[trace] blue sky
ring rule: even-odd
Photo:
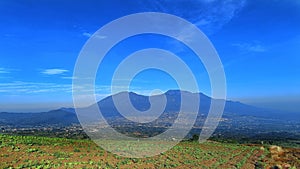
[[[0,2],[0,111],[45,111],[55,108],[72,106],[72,72],[80,50],[91,35],[104,25],[113,20],[126,15],[141,12],[164,12],[179,16],[193,23],[207,35],[217,50],[225,70],[227,81],[227,98],[259,106],[298,112],[300,103],[300,49],[300,2],[293,0],[280,1],[276,0],[263,1],[259,0],[226,0],[222,1],[212,0],[145,0],[135,1],[113,0],[108,1],[50,0],[12,0]],[[114,47],[101,64],[97,78],[96,88],[99,99],[109,94],[110,78],[115,68],[126,56],[135,51],[151,47],[162,48],[176,53],[189,65],[196,77],[203,93],[210,95],[210,84],[205,70],[200,62],[196,60],[191,51],[185,46],[166,37],[150,34],[130,38]],[[147,95],[152,90],[158,88],[164,91],[177,87],[174,79],[166,74],[155,70],[151,70],[141,73],[131,82],[130,90]]]

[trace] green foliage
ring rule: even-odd
[[[100,165],[103,168],[142,168],[145,166],[151,166],[154,168],[174,168],[182,166],[189,168],[222,168],[230,163],[232,166],[232,160],[235,168],[243,168],[255,151],[259,151],[259,147],[254,146],[252,147],[239,144],[227,143],[222,143],[211,141],[199,144],[198,142],[198,138],[194,137],[193,141],[188,141],[182,142],[175,146],[170,150],[154,157],[148,158],[126,158],[109,153],[98,147],[92,142],[88,140],[80,140],[57,138],[53,138],[29,136],[17,136],[1,135],[0,133],[0,159],[4,161],[0,163],[0,168],[74,168],[99,168]],[[266,149],[265,152],[258,160],[257,166],[261,166],[266,167],[266,163],[263,163],[264,159],[269,158],[269,153]],[[144,142],[145,146],[143,150],[150,150],[155,144],[151,142]],[[121,147],[120,151],[128,151],[132,148],[125,144],[124,146],[120,140]],[[26,157],[22,158],[17,157],[12,161],[10,155],[13,154],[19,153]],[[111,144],[115,144],[115,142],[109,140],[103,143]],[[35,159],[44,159],[39,161]]]

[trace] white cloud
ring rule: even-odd
[[[96,38],[100,39],[104,39],[108,37],[103,35],[98,35],[96,34],[93,36],[93,34],[86,32],[85,31],[82,35],[89,38],[92,37],[92,36]]]
[[[64,79],[71,79],[69,80],[79,79],[77,77],[71,76],[67,76],[63,77],[60,78]]]
[[[0,83],[0,93],[19,95],[41,93],[60,92],[68,92],[70,93],[72,91],[71,84],[65,84],[47,83],[29,82],[17,81],[13,81],[15,82],[4,83]]]
[[[144,1],[142,6],[146,6],[147,10],[163,12],[173,14],[180,17],[184,18],[193,23],[197,26],[207,34],[212,34],[216,32],[229,22],[243,9],[246,4],[247,0],[225,0],[221,1],[213,0],[181,0],[171,1],[157,0],[155,1],[151,0],[147,0],[149,1]]]
[[[87,32],[84,32],[82,35],[89,38],[93,35],[92,34]]]
[[[72,89],[76,90],[84,95],[91,93],[93,91],[93,87],[95,87],[95,91],[97,95],[106,96],[110,95],[111,93],[111,86],[109,85],[97,85],[93,86],[89,84],[84,85],[84,84],[79,85],[81,86],[74,86],[73,87],[71,83],[63,84],[54,83],[34,82],[15,81],[11,82],[5,83],[0,83],[0,93],[5,94],[12,95],[24,95],[28,94],[49,93],[72,93]],[[123,91],[127,91],[127,86],[115,86],[115,89],[120,92]],[[134,88],[136,91],[140,91],[140,89],[136,87]]]
[[[183,18],[192,23],[207,35],[215,34],[218,31],[223,28],[223,26],[230,22],[233,18],[237,16],[239,12],[243,9],[246,4],[246,0],[225,0],[221,1],[213,0],[178,0],[174,1],[156,0],[146,0],[142,2],[144,7],[146,11],[162,12],[172,14]],[[189,42],[195,41],[195,33],[191,27],[182,27],[181,30],[177,36],[178,40],[183,40]],[[170,46],[174,46],[172,51],[175,53],[180,53],[186,50],[179,41],[175,40],[171,40],[167,43],[170,43]]]
[[[233,1],[231,0],[226,0],[222,1],[208,1],[203,5],[207,8],[197,12],[202,14],[200,15],[196,15],[195,19],[192,22],[201,29],[203,29],[205,33],[212,34],[216,31],[220,29],[226,24],[230,22],[244,7],[246,3],[246,0]]]
[[[0,74],[5,74],[10,73],[10,70],[5,68],[0,68]]]
[[[267,49],[265,47],[258,43],[236,43],[231,45],[234,46],[240,49],[241,51],[246,52],[265,52]]]
[[[70,71],[63,69],[46,69],[44,70],[40,73],[47,75],[56,75],[63,74]]]

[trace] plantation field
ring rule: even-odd
[[[284,149],[285,155],[277,159],[273,159],[266,145],[264,149],[258,145],[246,145],[223,143],[209,141],[201,144],[197,142],[181,142],[170,150],[157,156],[146,158],[126,158],[115,155],[104,150],[91,141],[87,140],[80,140],[57,138],[40,137],[30,136],[18,136],[0,135],[0,168],[240,168],[249,169],[257,167],[260,168],[267,168],[279,164],[283,165],[288,164],[293,168],[300,168],[300,153],[299,149]],[[154,145],[149,145],[150,148]]]

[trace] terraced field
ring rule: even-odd
[[[295,168],[299,168],[300,164],[299,157],[300,151],[296,149],[286,149],[288,159],[279,161],[272,159],[270,153],[267,149],[263,150],[260,146],[252,145],[227,144],[209,141],[202,144],[195,142],[182,142],[171,149],[171,150],[156,156],[148,158],[126,158],[115,155],[104,150],[96,145],[92,141],[86,140],[77,140],[58,138],[54,138],[27,136],[16,136],[0,135],[0,168],[240,168],[249,169],[257,167],[263,168],[267,168],[276,164],[283,164],[287,162]]]

